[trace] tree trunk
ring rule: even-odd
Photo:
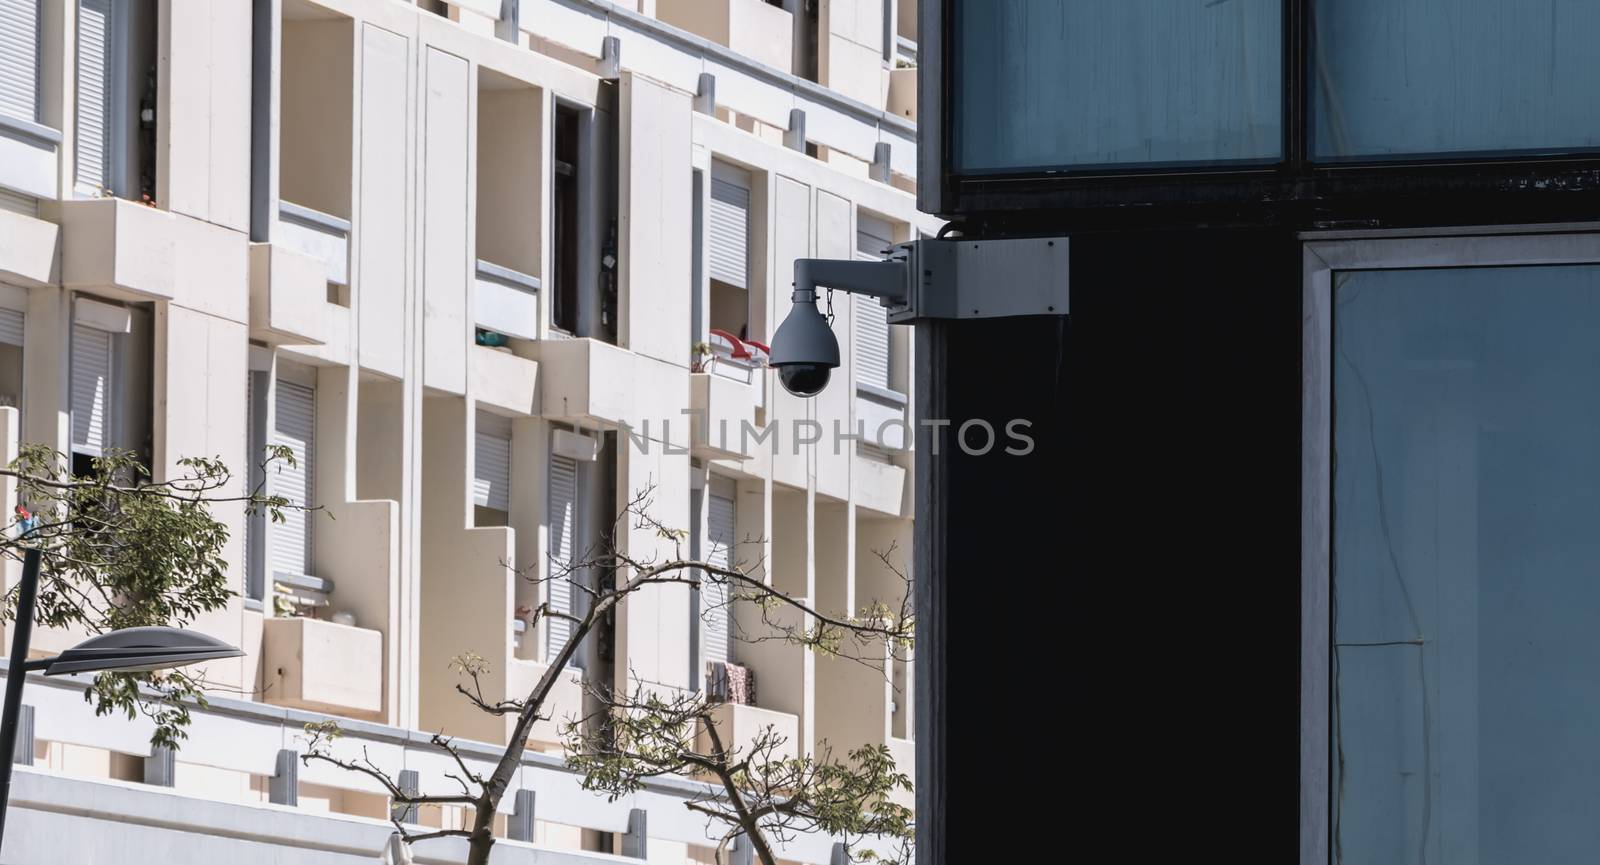
[[[469,849],[466,865],[488,865],[491,850],[495,842],[493,831],[497,803],[494,798],[485,794],[478,802],[475,808],[472,835],[469,840]]]

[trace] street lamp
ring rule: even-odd
[[[3,709],[0,719],[0,844],[2,840],[11,780],[22,694],[28,671],[43,671],[45,675],[108,671],[143,672],[180,667],[200,661],[243,656],[241,650],[204,634],[167,627],[139,627],[118,630],[95,636],[56,656],[28,661],[42,553],[36,546],[25,551]]]

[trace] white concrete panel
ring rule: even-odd
[[[273,344],[282,342],[319,343],[324,339],[322,328],[326,321],[322,308],[326,301],[326,283],[323,263],[276,244],[252,243],[249,247],[251,291],[250,313],[252,337]]]
[[[209,165],[211,173],[208,221],[241,231],[249,231],[250,192],[252,60],[249,51],[214,50],[211,66],[212,82],[210,90],[211,116]],[[252,32],[252,13],[244,4],[213,3],[208,4],[211,22],[210,39],[215,46],[248,45]]]
[[[246,426],[245,384],[248,329],[244,324],[196,312],[172,303],[157,308],[154,324],[155,334],[153,470],[158,481],[186,474],[177,461],[191,457],[219,457],[234,473],[230,482],[217,491],[223,497],[244,494]],[[236,645],[242,644],[241,622],[236,601],[228,607],[198,616],[192,627]],[[228,527],[229,537],[220,554],[224,562],[239,563],[245,516],[241,502],[221,502],[212,506],[212,515]],[[242,687],[242,663],[238,658],[209,663],[209,677],[220,684]],[[243,586],[242,569],[233,563],[230,586]]]
[[[57,281],[57,266],[61,229],[57,224],[21,214],[0,210],[0,278],[27,286]]]
[[[166,129],[165,146],[158,155],[158,196],[163,206],[203,219],[209,209],[209,187],[211,179],[207,149],[211,119],[210,81],[211,77],[212,43],[209,37],[209,17],[206,0],[172,0],[173,15],[169,19],[171,44],[183,46],[182,50],[161,52],[167,68],[158,77],[167,97],[159,124]]]
[[[677,46],[652,39],[629,38],[624,32],[623,62],[624,69],[638,71],[654,80],[691,94],[697,90],[699,72],[705,71],[704,61],[698,56],[685,51]],[[697,4],[705,0],[688,0]],[[590,51],[598,52],[598,46]]]
[[[0,132],[0,186],[40,198],[55,198],[56,174],[59,146],[31,139],[27,139]]]
[[[220,4],[202,0],[170,0],[167,48],[160,54],[164,67],[158,81],[166,96],[157,120],[165,134],[157,173],[161,206],[241,231],[248,229],[251,74],[249,51],[239,48],[251,44],[251,10],[244,4]]]
[[[793,91],[718,62],[707,58],[704,69],[717,77],[717,102],[742,114],[782,128],[787,128],[790,109],[798,105]],[[808,128],[811,119],[808,112]]]
[[[474,324],[506,335],[529,340],[538,338],[539,310],[540,295],[536,292],[508,285],[496,280],[480,277],[475,281],[473,306]]]
[[[604,17],[586,12],[572,5],[551,0],[521,0],[519,20],[522,29],[560,45],[575,49],[592,57],[598,57],[603,39],[611,31]]]
[[[466,60],[429,47],[425,53],[423,117],[424,127],[422,210],[422,246],[424,383],[429,387],[453,393],[466,392],[466,352],[472,341],[466,297],[469,269],[474,263],[468,254],[468,184],[470,68]]]
[[[790,284],[794,260],[811,255],[811,188],[782,175],[773,180],[773,228],[771,235],[774,252],[773,284]],[[797,445],[797,433],[814,434],[804,425],[812,422],[812,401],[795,397],[778,386],[770,391],[771,417],[778,426],[777,445],[772,464],[773,480],[803,489],[808,486],[808,449]],[[768,332],[774,332],[781,316],[787,315],[791,304],[779,303],[774,306],[775,320],[768,322]]]
[[[470,352],[475,400],[518,415],[530,416],[538,412],[536,393],[538,366],[537,362],[495,348],[474,345]]]
[[[397,337],[405,332],[408,271],[407,231],[409,111],[407,96],[409,72],[407,58],[409,43],[403,36],[365,23],[361,32],[360,150],[356,237],[358,268],[353,294],[356,309],[360,365],[398,378],[404,370],[404,340]]]
[[[687,689],[690,679],[690,589],[684,584],[649,586],[625,600],[619,609],[618,622],[619,655],[629,658],[627,667],[618,666],[619,686],[631,689],[638,685]],[[648,508],[651,516],[670,528],[688,530],[689,455],[685,452],[669,454],[657,444],[646,450],[638,444],[619,438],[618,501],[626,501],[651,488],[654,492]],[[630,521],[625,540],[628,555],[638,561],[666,561],[689,552],[686,541],[680,547],[653,530]]]
[[[842,500],[849,495],[849,461],[854,450],[843,436],[854,432],[851,382],[855,381],[852,318],[853,304],[841,295],[835,298],[833,330],[840,347],[841,366],[833,372],[832,385],[813,398],[814,418],[822,425],[823,433],[815,451],[816,488],[818,493]],[[854,244],[851,202],[829,192],[818,191],[816,203],[816,257],[844,260],[852,256]]]
[[[621,206],[621,342],[633,352],[676,364],[686,364],[693,340],[690,329],[692,246],[692,224],[685,217],[692,209],[690,118],[691,98],[631,73],[622,78]]]

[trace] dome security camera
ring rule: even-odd
[[[910,271],[903,258],[868,261],[796,258],[792,310],[773,336],[772,349],[768,365],[777,369],[781,383],[792,394],[802,397],[816,396],[827,384],[832,370],[840,365],[839,346],[829,322],[816,308],[818,286],[879,299],[880,303],[905,302]]]
[[[777,369],[780,381],[786,390],[799,397],[811,397],[822,391],[829,381],[831,370],[841,364],[838,342],[826,319],[816,308],[816,293],[813,289],[797,287],[792,296],[794,306],[774,335],[769,365]]]

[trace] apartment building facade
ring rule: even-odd
[[[246,650],[243,658],[207,668],[217,694],[178,753],[150,750],[146,721],[95,717],[73,681],[30,687],[34,763],[14,784],[7,862],[88,861],[134,845],[168,861],[373,862],[388,836],[388,797],[368,778],[295,760],[307,721],[340,719],[351,743],[423,789],[446,782],[447,757],[425,746],[432,730],[461,737],[471,759],[487,759],[507,743],[509,724],[460,700],[449,659],[468,651],[486,658],[494,697],[524,695],[568,635],[559,622],[527,627],[529,608],[582,609],[583,588],[538,578],[592,550],[635,494],[651,489],[651,516],[689,532],[691,553],[748,567],[784,592],[841,613],[906,590],[877,552],[910,570],[910,337],[875,305],[844,299],[832,308],[848,385],[802,401],[779,388],[761,360],[786,303],[794,258],[870,256],[941,225],[915,208],[914,2],[491,0],[0,0],[0,432],[7,447],[40,442],[82,461],[113,447],[140,451],[160,480],[186,456],[219,456],[238,472],[230,493],[258,485],[313,509],[276,524],[224,504],[237,599],[196,626]],[[758,680],[757,699],[722,713],[735,735],[774,723],[802,749],[887,744],[908,772],[913,758],[909,663],[874,672],[785,644],[739,642],[741,610],[718,615],[686,585],[634,595],[583,648],[555,694],[557,718],[582,712],[584,682],[675,691],[703,687],[708,663],[737,663]],[[669,780],[613,803],[584,792],[562,764],[554,719],[531,736],[518,791],[506,797],[497,861],[597,861],[618,852],[662,862],[710,862],[708,826],[682,806],[696,784]],[[802,836],[783,846],[787,862],[829,862],[836,839]],[[663,539],[624,521],[615,542],[638,559],[664,553]],[[255,469],[268,445],[291,449],[297,468]],[[417,849],[418,861],[455,861],[460,851],[446,841]],[[81,635],[44,630],[34,649],[55,652]],[[417,822],[445,826],[459,814],[424,808]]]

